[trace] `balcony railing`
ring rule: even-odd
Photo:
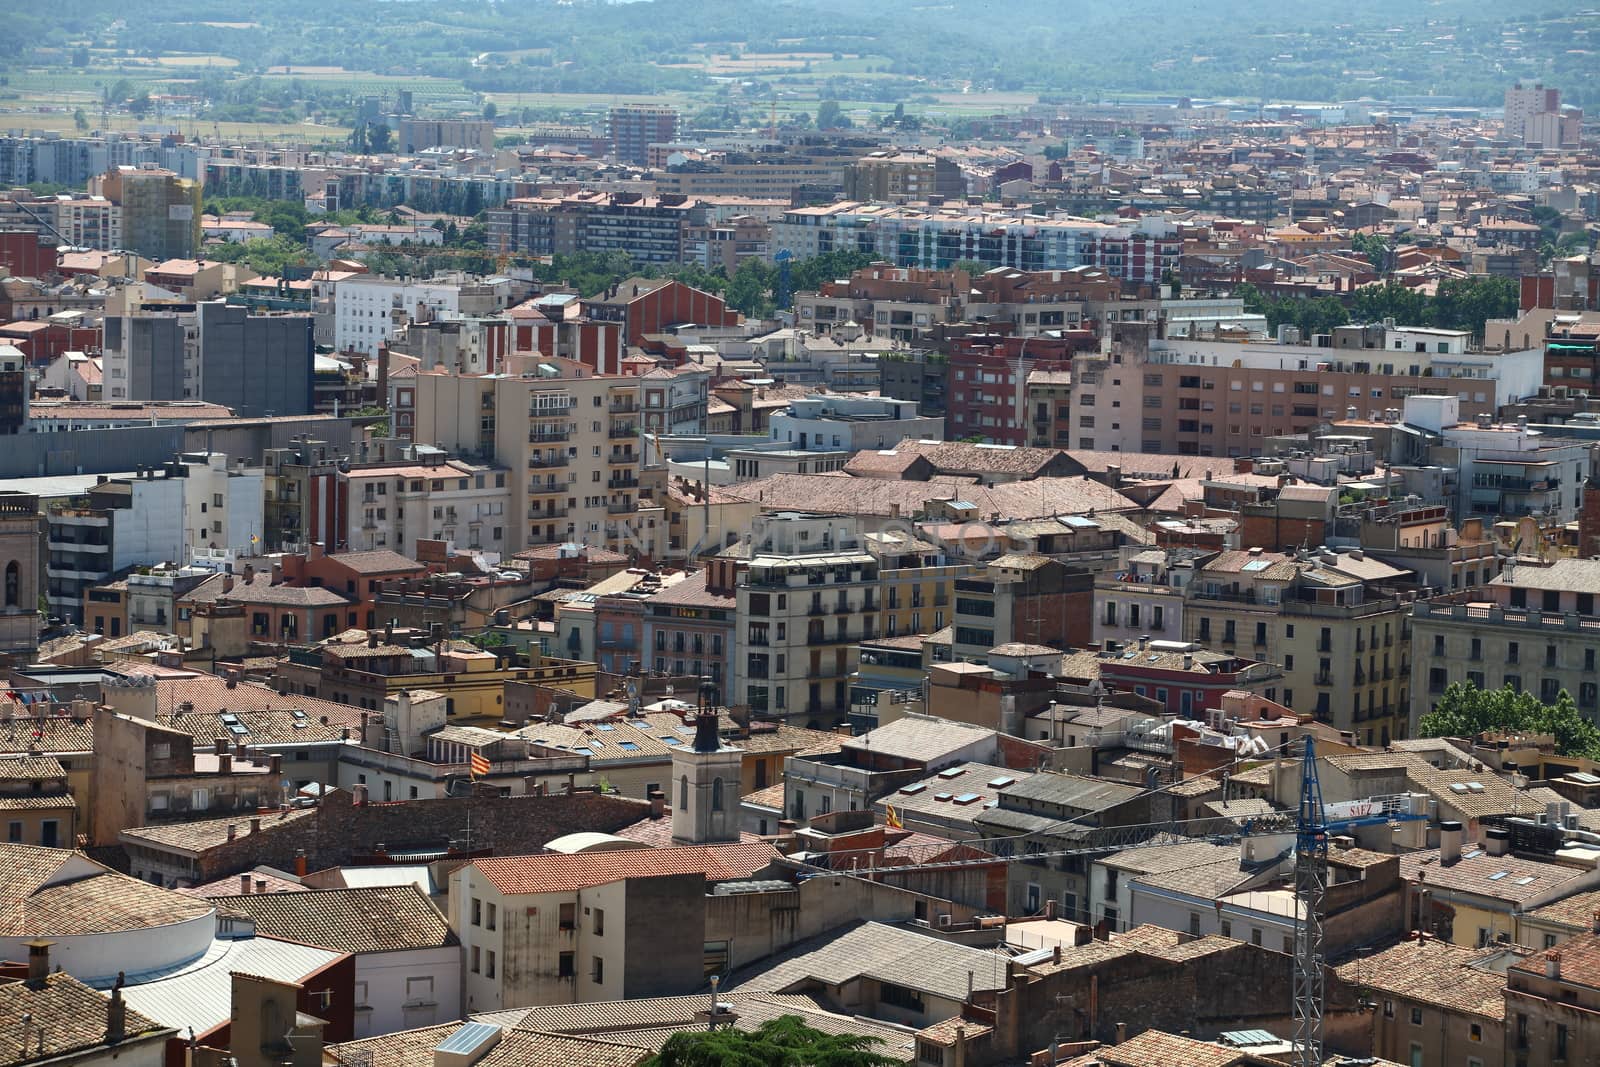
[[[568,465],[569,458],[567,453],[563,452],[550,453],[541,455],[537,454],[530,456],[528,463],[529,469],[543,469],[564,467]]]
[[[636,436],[638,432],[637,425],[630,423],[625,424],[612,425],[608,432],[608,437],[614,439],[621,439],[630,438]]]

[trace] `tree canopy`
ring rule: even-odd
[[[1554,704],[1544,704],[1532,694],[1508,686],[1495,690],[1482,689],[1463,683],[1452,683],[1440,697],[1433,709],[1419,721],[1419,734],[1424,737],[1472,737],[1484,732],[1533,733],[1554,735],[1557,754],[1600,759],[1600,727],[1582,716],[1570,695],[1564,689],[1559,693]]]
[[[704,1031],[688,1031],[675,1034],[667,1040],[658,1054],[647,1062],[648,1067],[889,1067],[899,1061],[872,1049],[879,1041],[866,1036],[828,1034],[808,1026],[797,1016],[785,1016],[762,1023],[754,1032],[727,1028]]]

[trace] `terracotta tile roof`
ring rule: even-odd
[[[742,804],[775,809],[780,812],[784,810],[785,787],[784,783],[780,782],[774,785],[744,795],[741,799]]]
[[[866,921],[843,932],[832,932],[804,941],[792,949],[728,976],[727,989],[754,992],[784,992],[816,982],[829,986],[846,986],[862,976],[962,1002],[967,997],[970,972],[974,990],[1004,988],[1005,958],[994,952],[943,941],[910,929]]]
[[[65,810],[75,808],[76,802],[71,795],[63,792],[53,795],[35,795],[16,797],[8,797],[0,796],[0,811],[24,811]]]
[[[0,984],[0,1019],[18,1020],[30,1015],[28,1051],[19,1051],[19,1043],[9,1038],[0,1044],[0,1067],[11,1067],[80,1054],[105,1046],[107,1001],[105,996],[64,973],[56,973],[47,977],[40,987],[21,981]],[[126,1012],[124,1046],[131,1039],[148,1036],[163,1038],[173,1032],[129,1008]]]
[[[67,773],[58,760],[51,756],[21,756],[0,757],[0,780],[22,780],[55,779],[63,778]]]
[[[9,722],[0,722],[0,754],[17,754],[26,753],[35,745],[41,752],[69,754],[93,752],[93,729],[89,720],[66,717],[47,716],[43,719],[15,719]]]
[[[174,851],[197,855],[226,842],[230,824],[241,835],[249,833],[249,821],[241,815],[200,821],[166,824],[127,829],[119,832],[119,839],[128,844],[140,845],[162,851]],[[293,825],[316,815],[314,809],[299,809],[262,816],[260,833],[294,833],[302,828]]]
[[[1531,917],[1576,930],[1591,930],[1595,922],[1596,913],[1600,911],[1600,890],[1591,890],[1574,894],[1560,900],[1530,910],[1526,913]]]
[[[702,606],[728,609],[736,606],[737,598],[735,594],[714,593],[707,590],[707,571],[701,570],[673,585],[664,587],[657,592],[642,598],[643,602],[649,604]]]
[[[462,1021],[391,1033],[375,1037],[328,1045],[325,1050],[341,1064],[358,1063],[370,1055],[369,1067],[431,1067],[433,1060],[433,1050],[461,1027]]]
[[[252,885],[250,893],[279,893],[308,891],[310,887],[273,872],[271,868],[258,867],[249,873]],[[176,890],[187,895],[209,898],[241,895],[240,876],[230,876],[197,886]]]
[[[114,673],[128,676],[153,673],[157,676],[157,706],[174,708],[185,702],[192,704],[195,712],[217,713],[224,708],[233,713],[301,708],[314,723],[320,724],[325,717],[332,726],[359,726],[362,709],[328,700],[296,694],[281,695],[269,686],[243,680],[230,688],[226,678],[201,672],[146,669],[143,664],[119,664],[114,667]],[[92,730],[86,730],[88,741],[84,748],[92,747]],[[4,729],[0,728],[0,743],[5,735]],[[230,735],[225,731],[210,738]]]
[[[1252,1058],[1242,1051],[1226,1049],[1214,1044],[1156,1030],[1147,1030],[1116,1045],[1104,1047],[1092,1054],[1090,1061],[1104,1064],[1108,1067],[1233,1067]]]
[[[505,895],[570,891],[630,878],[701,872],[710,882],[747,879],[770,864],[779,854],[770,844],[745,843],[600,853],[495,857],[475,861],[475,866]]]
[[[1431,795],[1442,804],[1447,804],[1468,819],[1530,812],[1534,807],[1516,789],[1491,771],[1473,771],[1469,769],[1437,770],[1419,758],[1419,765],[1407,770],[1407,779],[1414,787]]]
[[[508,1034],[480,1063],[484,1067],[550,1067],[558,1064],[564,1067],[635,1067],[654,1056],[653,1049],[587,1037],[518,1030]]]
[[[254,918],[259,933],[352,954],[371,953],[451,946],[459,943],[442,914],[413,883],[405,886],[322,889],[281,893],[234,895],[225,898],[228,909]]]
[[[1576,984],[1600,989],[1600,937],[1592,933],[1582,933],[1569,938],[1559,945],[1560,961],[1560,981],[1565,984]],[[1543,955],[1534,955],[1514,965],[1512,969],[1541,975],[1545,974],[1546,960]]]
[[[204,915],[212,910],[210,905],[116,872],[72,851],[13,844],[0,844],[0,936],[66,936],[158,927]]]
[[[898,508],[901,515],[911,519],[925,513],[930,502],[959,500],[973,503],[981,519],[996,514],[1016,520],[1063,514],[1081,514],[1090,511],[1136,511],[1134,502],[1103,485],[1084,478],[1040,478],[988,487],[942,479],[925,482],[909,482],[878,478],[856,478],[834,475],[777,474],[760,480],[725,487],[731,496],[775,509],[809,511],[834,514],[889,516]]]
[[[1335,969],[1340,978],[1376,991],[1453,1011],[1496,1019],[1503,1019],[1505,979],[1503,975],[1472,966],[1487,954],[1430,939],[1402,942],[1374,955],[1339,966]]]
[[[381,549],[366,551],[341,553],[332,555],[328,558],[361,574],[383,574],[422,571],[426,569],[424,565],[413,559],[394,551]]]
[[[1492,856],[1476,845],[1464,845],[1461,858],[1450,865],[1441,865],[1439,848],[1399,856],[1400,877],[1407,880],[1420,880],[1429,888],[1470,894],[1523,905],[1535,899],[1548,897],[1565,887],[1570,892],[1584,887],[1585,872],[1573,867],[1511,855]]]
[[[958,441],[934,441],[905,438],[892,448],[895,453],[922,455],[939,471],[947,473],[1004,474],[1033,475],[1063,458],[1062,450],[1021,446],[997,446]]]

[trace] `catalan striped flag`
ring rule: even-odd
[[[490,772],[491,766],[489,759],[477,751],[473,751],[470,756],[469,771],[472,778],[484,776]]]
[[[903,829],[903,825],[900,817],[894,807],[891,804],[886,811],[886,827],[894,829]]]

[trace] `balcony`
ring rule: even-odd
[[[611,425],[608,432],[608,437],[614,439],[620,439],[631,438],[637,435],[638,431],[636,424],[632,423]]]
[[[834,608],[834,613],[838,615],[846,615],[851,614],[853,610],[851,606],[848,602],[842,601],[837,603]]]
[[[570,512],[567,507],[558,505],[546,508],[530,507],[528,514],[530,520],[535,521],[550,520],[567,517]]]
[[[530,405],[529,415],[530,419],[558,417],[569,413],[575,405],[572,397],[541,396],[536,403]]]
[[[528,490],[529,496],[538,496],[561,495],[566,493],[569,487],[564,483],[534,482],[529,485]]]
[[[570,429],[549,427],[530,429],[528,440],[530,444],[565,442],[569,440],[571,435]]]
[[[544,454],[536,454],[529,457],[528,465],[529,469],[548,469],[566,467],[569,461],[567,453],[563,451]]]
[[[608,413],[614,415],[635,413],[639,410],[639,406],[635,400],[630,399],[613,399],[608,406]]]
[[[628,501],[612,502],[607,504],[607,512],[610,514],[628,514],[633,513],[637,510],[637,506],[634,502]]]
[[[807,615],[812,616],[820,616],[826,614],[827,610],[824,604],[819,601],[815,601],[810,604],[807,609]]]
[[[611,465],[636,465],[638,461],[638,453],[630,451],[624,452],[613,452],[607,459],[607,463]]]
[[[1324,686],[1331,686],[1334,684],[1331,672],[1319,672],[1314,679],[1314,684],[1319,687]]]
[[[608,489],[613,490],[630,489],[637,488],[639,484],[638,478],[631,477],[613,477],[609,479],[606,484]]]

